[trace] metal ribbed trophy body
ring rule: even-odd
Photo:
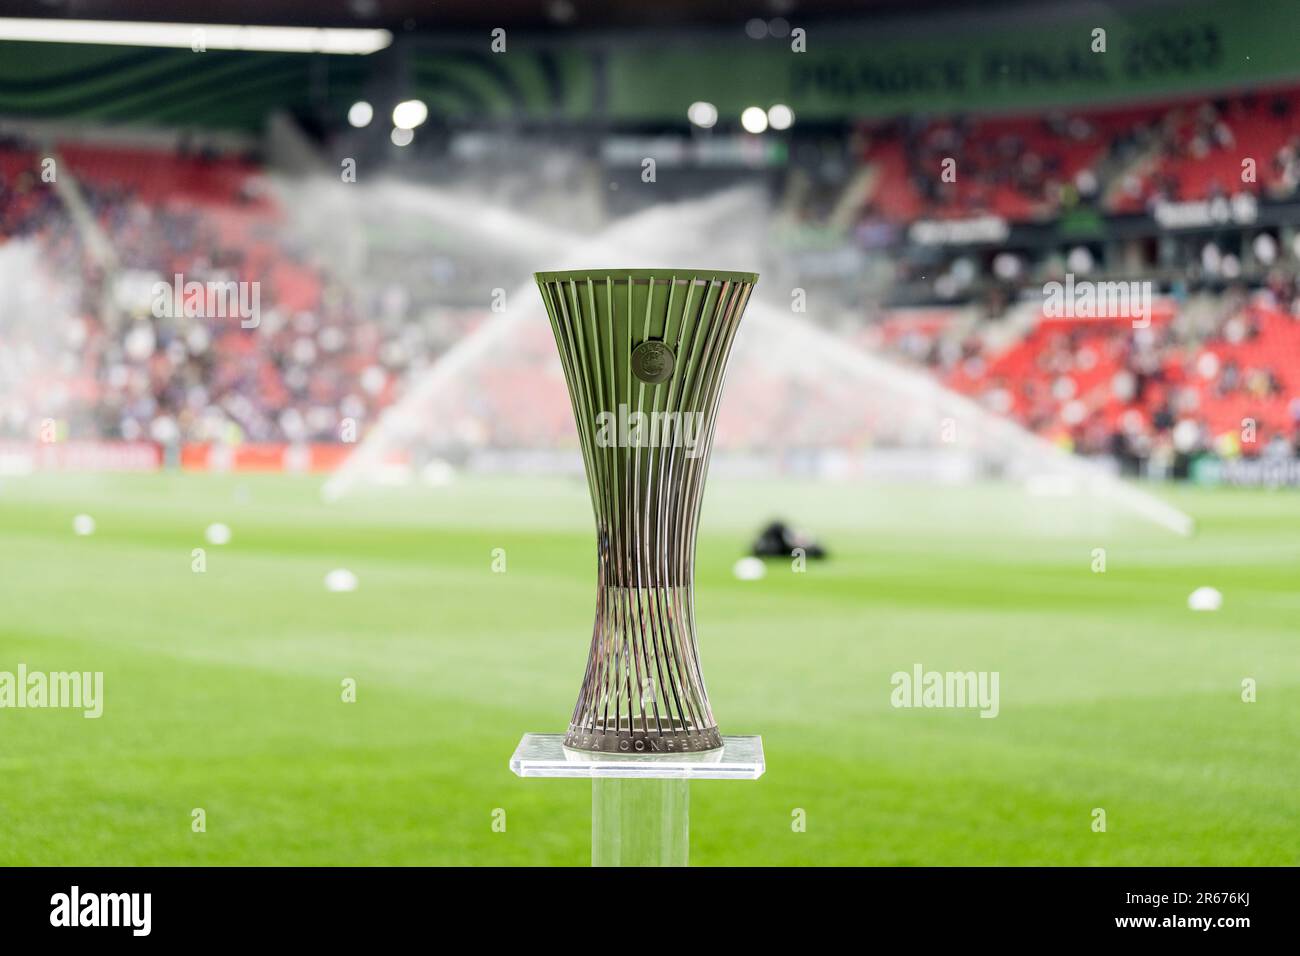
[[[704,751],[722,746],[701,673],[694,621],[693,583],[696,534],[711,443],[730,350],[756,274],[684,270],[586,270],[536,275],[553,328],[574,411],[596,520],[598,549],[598,595],[593,637],[585,676],[564,745],[583,751],[665,754]]]

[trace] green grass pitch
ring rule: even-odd
[[[705,506],[696,584],[703,667],[723,733],[762,733],[769,770],[759,782],[705,781],[692,785],[693,864],[1300,864],[1300,496],[1281,492],[1159,490],[1198,519],[1198,534],[1187,540],[1105,509],[1085,512],[995,486],[958,489],[713,481]],[[582,780],[517,780],[506,763],[523,731],[563,731],[582,676],[594,607],[595,539],[583,482],[464,479],[443,489],[391,489],[325,505],[313,477],[144,475],[0,478],[0,669],[104,671],[105,713],[96,721],[69,710],[0,710],[0,864],[587,864],[591,788]],[[999,671],[1000,716],[982,720],[974,710],[906,710],[890,707],[890,674],[919,664],[934,670]],[[823,536],[834,555],[801,575],[776,561],[761,582],[736,581],[730,568],[762,520],[779,513]],[[1190,613],[1185,598],[1200,584],[1223,590],[1219,613]],[[341,566],[360,578],[355,593],[327,593],[323,576]],[[218,520],[234,531],[229,545],[206,545],[203,529]],[[94,536],[74,537],[71,520],[83,511],[98,522]],[[207,572],[190,570],[195,547],[207,548]],[[1242,702],[1242,679],[1257,681],[1257,702]],[[191,832],[192,809],[205,809],[206,833]],[[506,549],[506,573],[492,572],[493,548]],[[357,702],[341,701],[343,679],[357,681]],[[1093,573],[1094,548],[1106,548],[1106,573]],[[1106,810],[1106,833],[1093,832],[1093,808]],[[806,832],[791,828],[795,809],[806,813]],[[492,829],[496,810],[505,810],[505,833]]]

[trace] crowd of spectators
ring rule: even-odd
[[[1001,347],[990,346],[979,330],[963,334],[930,320],[894,337],[892,350],[925,365],[949,385],[1063,447],[1083,454],[1112,456],[1131,471],[1154,470],[1164,474],[1185,474],[1189,462],[1206,453],[1223,459],[1300,456],[1300,307],[1295,280],[1277,277],[1267,290],[1238,289],[1181,302],[1165,300],[1148,328],[1134,328],[1130,320],[1064,319],[1040,317],[1028,333]]]
[[[41,175],[46,157],[32,143],[0,140],[0,282],[31,287],[42,307],[0,307],[0,437],[34,438],[52,420],[67,437],[186,442],[337,442],[348,428],[362,434],[397,396],[406,371],[431,361],[465,330],[452,320],[426,332],[414,303],[390,282],[362,283],[331,270],[308,242],[294,240],[256,165],[239,158],[174,151],[123,155],[82,144],[50,150],[77,191],[73,199]],[[957,338],[939,321],[903,330],[888,347],[927,366],[942,381],[1069,449],[1177,470],[1198,452],[1245,457],[1300,454],[1300,289],[1279,270],[1264,290],[1239,289],[1169,305],[1146,330],[1124,322],[1040,320],[1007,347],[989,348],[980,328]],[[1266,188],[1294,188],[1300,133],[1290,131],[1290,99],[1278,97],[1174,108],[1143,124],[1131,112],[1122,116],[912,124],[897,139],[909,164],[935,164],[950,153],[958,158],[959,178],[950,190],[912,181],[921,210],[987,204],[996,193],[1036,205],[1098,198],[1108,190],[1095,171],[1140,154],[1161,159],[1116,195],[1141,203],[1187,195],[1189,175],[1181,157],[1233,156],[1233,144],[1261,118],[1274,126]],[[257,285],[257,316],[186,314],[184,308],[159,309],[154,287],[179,275],[187,282]],[[484,398],[476,415],[482,443],[507,445],[525,436],[568,434],[567,407],[515,421]],[[477,391],[491,396],[542,372],[521,355],[519,368],[497,368],[502,387]],[[864,422],[851,440],[864,442],[879,423]]]
[[[0,345],[6,356],[0,376],[0,436],[33,438],[51,420],[67,438],[149,439],[167,445],[183,442],[337,441],[346,422],[361,431],[391,399],[401,373],[418,347],[398,303],[363,301],[366,292],[337,279],[286,238],[275,203],[260,194],[256,167],[236,159],[178,153],[133,157],[130,176],[108,174],[119,160],[110,148],[54,150],[103,241],[97,244],[66,201],[40,179],[41,150],[13,140],[0,146],[0,270],[8,254],[16,266],[34,260],[39,274],[9,275],[10,282],[35,285],[45,311],[41,314],[0,314]],[[240,283],[246,304],[256,304],[256,315],[208,314],[197,298],[192,313],[157,295],[158,282],[171,288],[178,274],[184,283]],[[23,244],[35,244],[35,255],[17,258]]]
[[[1141,212],[1159,203],[1227,197],[1240,193],[1289,199],[1300,186],[1300,93],[1283,91],[1166,106],[1076,113],[1050,112],[1043,116],[1018,118],[916,117],[862,125],[856,140],[860,158],[878,173],[863,210],[864,218],[909,222],[917,218],[959,218],[993,214],[1014,221],[1050,219],[1082,204],[1110,213]],[[1255,162],[1252,170],[1243,171],[1244,157]]]

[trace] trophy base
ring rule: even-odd
[[[717,750],[723,746],[723,740],[716,726],[702,729],[689,728],[651,729],[646,730],[622,728],[605,730],[598,725],[595,729],[570,726],[563,739],[563,746],[568,749],[586,752],[647,755],[677,755]]]
[[[560,734],[527,734],[523,736],[510,760],[510,768],[518,777],[588,778],[592,780],[591,862],[595,866],[686,866],[689,861],[689,786],[691,780],[755,780],[763,775],[766,765],[760,736],[731,736],[723,738],[721,749],[695,754],[587,754],[563,747]]]
[[[725,736],[721,749],[696,753],[679,753],[675,757],[662,754],[610,754],[579,751],[564,747],[562,734],[529,733],[523,736],[510,760],[510,770],[520,777],[577,778],[617,778],[717,780],[755,780],[765,773],[765,760],[761,738],[757,736]]]

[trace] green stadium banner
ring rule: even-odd
[[[811,25],[804,36],[739,41],[730,55],[703,48],[660,49],[649,43],[610,56],[607,112],[616,119],[653,120],[679,118],[696,99],[714,103],[724,117],[735,117],[748,105],[791,104],[799,118],[830,120],[924,112],[971,111],[1029,111],[1058,106],[1118,103],[1274,84],[1300,77],[1300,51],[1294,38],[1300,7],[1294,0],[1253,0],[1249,2],[1197,2],[1125,9],[1120,5],[1038,15],[1030,8],[1011,14],[937,16],[918,26],[896,25],[876,32]],[[1104,29],[1104,52],[1094,52],[1100,38],[1094,31]],[[801,38],[805,52],[795,52]]]
[[[432,118],[456,122],[599,122],[626,125],[684,123],[687,107],[698,99],[713,102],[728,124],[747,106],[787,103],[799,119],[831,121],[930,112],[1022,112],[1082,105],[1092,107],[1280,85],[1300,78],[1300,56],[1294,37],[1300,6],[1296,0],[1194,0],[1103,8],[1021,8],[1014,12],[971,11],[837,27],[820,21],[803,27],[792,14],[792,35],[752,40],[742,30],[661,30],[603,36],[512,33],[506,52],[493,53],[488,35],[399,39],[392,50],[366,57],[220,52],[0,42],[0,115],[255,129],[275,107],[342,114],[397,55],[412,92],[429,103]]]
[[[268,113],[277,108],[299,109],[323,102],[345,112],[370,70],[363,57],[221,51],[194,52],[178,49],[43,43],[0,42],[0,116],[190,128],[260,129]]]

